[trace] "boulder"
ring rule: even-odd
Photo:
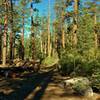
[[[82,95],[82,96],[91,97],[93,96],[93,91],[91,87],[90,88],[90,83],[88,79],[85,77],[77,77],[75,78],[71,78],[67,80],[64,80],[63,83],[64,89],[66,89],[68,91],[73,91],[73,93],[76,93]]]

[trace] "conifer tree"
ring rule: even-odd
[[[2,64],[5,65],[6,64],[7,50],[7,38],[8,24],[8,17],[7,13],[8,9],[8,0],[4,0],[3,4],[4,3],[5,14],[4,17],[4,26],[3,39],[3,50],[2,54],[3,52],[2,57]]]

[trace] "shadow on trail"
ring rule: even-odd
[[[43,95],[45,91],[45,90],[50,82],[51,82],[51,77],[53,76],[48,76],[41,85],[41,88],[36,92],[34,97],[33,100],[40,100]]]
[[[31,73],[22,77],[23,78],[17,79],[7,79],[5,83],[4,81],[3,85],[1,85],[0,84],[0,89],[1,91],[1,89],[5,89],[5,92],[2,92],[0,91],[0,96],[0,100],[41,100],[41,99],[44,94],[45,90],[50,82],[52,81],[51,79],[53,75],[53,70],[51,70],[47,72],[35,73]],[[8,90],[12,90],[12,92],[11,93],[7,93]],[[0,83],[1,84],[1,81]]]

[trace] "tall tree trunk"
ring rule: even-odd
[[[47,47],[46,42],[45,40],[44,47],[44,52],[46,56],[47,54]]]
[[[33,10],[33,5],[31,0],[30,8],[31,6],[30,10],[31,8],[31,31],[32,43],[32,58],[34,61],[35,57],[35,42],[34,31],[33,27],[34,28],[33,15],[32,16]]]
[[[41,47],[41,53],[43,53],[43,45],[42,40],[40,41]]]
[[[24,10],[21,12],[23,13],[22,22],[22,33],[21,38],[22,50],[22,60],[24,60]]]
[[[53,55],[57,50],[58,43],[57,45],[58,39],[58,35],[56,31],[56,27],[57,23],[55,21],[53,25],[54,29],[53,28],[54,32],[54,39],[53,48],[54,48]]]
[[[77,26],[78,22],[78,14],[79,4],[79,0],[74,0],[74,19],[73,32],[73,37],[72,44],[73,42],[73,47],[76,47],[77,43],[77,35],[76,32],[77,34],[78,24]]]
[[[14,54],[13,50],[14,52],[13,48],[14,50],[13,44],[14,46],[13,35],[13,5],[12,0],[10,0],[10,7],[11,11],[10,9],[11,13],[11,21],[10,19],[11,23],[11,27],[10,38],[10,60],[13,61],[13,54],[14,56],[13,52]]]
[[[40,44],[41,50],[42,55],[43,53],[43,43],[42,38],[42,34],[41,32]]]
[[[65,35],[64,28],[62,28],[62,48],[65,48]]]
[[[51,55],[51,51],[50,44],[51,46],[50,39],[50,0],[48,0],[48,54],[49,58]]]
[[[34,34],[33,31],[31,37],[32,35],[32,58],[34,61],[35,57],[35,41]]]
[[[64,9],[66,9],[63,5],[61,16],[61,27],[62,37],[61,35],[62,39],[62,48],[65,48],[65,38],[64,25]],[[64,2],[64,1],[65,0],[61,1]]]
[[[0,62],[2,58],[2,25],[0,25]]]
[[[55,27],[54,30],[54,43],[53,44],[54,46],[53,47],[55,52],[57,49],[57,34],[55,30]]]
[[[57,39],[58,41],[57,33],[54,34],[55,36],[54,40],[55,38],[54,42],[55,50],[57,49]]]
[[[6,55],[7,47],[7,42],[6,44],[7,40],[7,30],[8,24],[7,26],[8,22],[7,9],[7,1],[9,0],[5,0],[4,5],[5,3],[5,13],[6,11],[4,18],[4,27],[3,40],[3,50],[2,54],[3,52],[2,57],[2,64],[5,65],[6,63],[6,59],[7,53]]]

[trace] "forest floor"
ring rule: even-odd
[[[10,78],[0,77],[0,100],[89,100],[84,98],[86,97],[84,97],[72,94],[68,94],[61,85],[61,83],[64,78],[64,77],[62,78],[56,71],[50,70],[48,71],[41,71],[37,73],[32,73],[34,72],[28,73],[26,73],[19,77],[15,78]],[[94,93],[94,95],[95,99],[92,100],[100,100],[100,94]]]

